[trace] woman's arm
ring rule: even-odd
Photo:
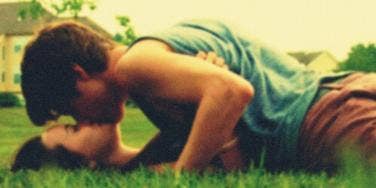
[[[210,161],[218,151],[219,149],[230,136],[243,111],[250,101],[253,95],[253,89],[251,84],[247,81],[234,73],[207,63],[203,63],[201,59],[186,55],[173,53],[167,45],[161,42],[150,40],[146,40],[138,43],[131,48],[126,55],[122,58],[119,73],[125,76],[129,84],[129,91],[137,93],[147,93],[155,98],[161,98],[185,102],[191,102],[199,104],[189,137],[181,155],[180,155],[175,167],[178,170],[184,169],[191,170],[199,170],[204,168]]]
[[[210,164],[205,167],[205,170],[210,170],[208,171],[219,169],[228,171],[239,170],[247,168],[244,158],[239,148],[239,142],[238,138],[234,135],[233,135],[232,139],[224,144],[216,155],[216,158],[213,158]],[[169,168],[173,168],[176,164],[176,159],[171,162],[165,161],[160,163],[149,165],[148,166],[151,170],[159,172],[162,172]]]
[[[144,147],[138,155],[125,164],[119,167],[122,172],[130,171],[133,170],[141,165],[147,166],[157,164],[169,162],[177,160],[178,155],[182,151],[176,150],[172,150],[170,149],[172,144],[171,140],[170,140],[163,134],[159,132],[144,146]]]

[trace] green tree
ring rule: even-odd
[[[31,0],[29,4],[25,7],[21,7],[19,11],[18,10],[18,15],[21,20],[23,20],[30,16],[33,19],[37,19],[41,17],[45,14],[45,9],[42,7],[46,7],[48,9],[52,9],[54,14],[57,15],[66,14],[74,18],[78,18],[79,15],[85,7],[90,8],[88,9],[92,10],[96,9],[96,0],[63,0],[59,1],[41,0]]]
[[[128,45],[132,43],[137,37],[135,33],[134,28],[131,24],[130,18],[127,16],[117,16],[116,18],[122,29],[121,30],[121,31],[116,33],[113,38],[116,41],[125,45]]]
[[[116,18],[118,22],[121,27],[121,31],[117,32],[113,37],[113,41],[114,40],[120,43],[128,46],[129,45],[138,38],[135,32],[134,28],[131,24],[131,21],[129,17],[127,16],[117,16]],[[128,99],[130,100],[127,100],[126,105],[129,107],[137,107],[137,105],[132,99]]]
[[[369,72],[376,72],[376,48],[375,44],[370,44],[367,46],[363,44],[359,44],[352,47],[347,59],[339,64],[339,70],[351,70]]]
[[[25,18],[30,17],[33,19],[37,19],[41,17],[45,14],[45,8],[54,10],[54,14],[57,16],[63,14],[68,14],[70,17],[77,18],[81,12],[85,7],[95,11],[96,7],[96,0],[62,0],[58,1],[42,0],[30,0],[27,6],[21,7],[18,12],[18,15],[21,20],[27,19]],[[134,41],[137,37],[135,33],[134,28],[131,24],[129,16],[117,16],[116,18],[122,29],[114,35],[113,39],[118,42],[123,44],[128,45]]]

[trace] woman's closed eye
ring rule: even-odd
[[[66,131],[71,132],[75,132],[79,131],[79,126],[75,125],[71,125],[68,124],[64,125],[64,126],[66,130]]]

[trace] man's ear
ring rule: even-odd
[[[76,64],[74,65],[73,66],[73,71],[77,73],[79,77],[80,80],[86,80],[90,78],[90,77],[86,71],[80,66]]]

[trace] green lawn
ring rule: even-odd
[[[178,176],[171,172],[160,174],[141,169],[131,173],[123,174],[113,170],[91,171],[87,169],[71,170],[64,170],[52,167],[46,167],[38,171],[23,171],[15,173],[10,173],[9,168],[10,160],[15,151],[24,140],[41,132],[43,128],[33,126],[29,121],[23,108],[0,108],[0,187],[102,187],[169,187],[258,187],[327,187],[376,187],[376,183],[374,180],[376,176],[375,170],[367,168],[361,168],[357,166],[356,161],[350,161],[347,167],[338,175],[333,177],[328,177],[325,173],[311,175],[299,172],[286,172],[273,174],[261,169],[252,168],[246,173],[235,172],[231,173],[215,173],[193,174],[183,173]],[[156,131],[144,117],[140,111],[136,109],[128,109],[125,120],[122,123],[122,129],[124,142],[133,146],[142,146]],[[63,121],[71,121],[68,119],[63,117]]]

